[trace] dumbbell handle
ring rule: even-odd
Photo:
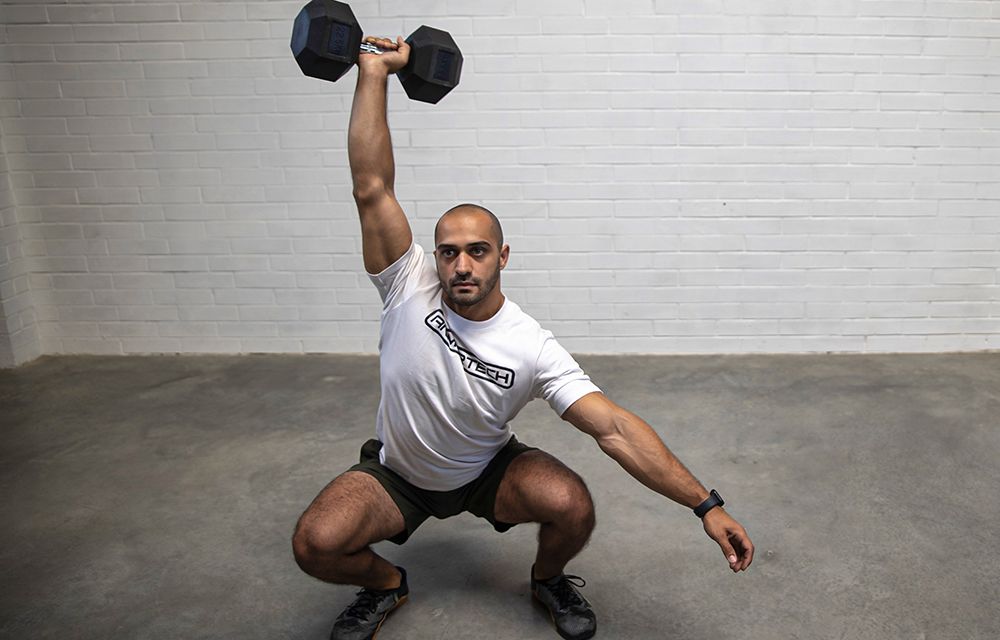
[[[380,55],[387,52],[387,50],[380,49],[375,45],[367,42],[361,44],[359,48],[361,52],[375,54]]]

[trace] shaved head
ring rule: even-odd
[[[484,207],[476,204],[468,203],[465,203],[454,206],[443,214],[435,226],[435,244],[437,244],[439,236],[439,228],[442,220],[447,216],[460,214],[465,215],[474,214],[484,215],[489,218],[492,235],[498,250],[502,248],[504,240],[502,228],[498,219],[491,211]]]

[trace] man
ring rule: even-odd
[[[376,425],[377,440],[369,440],[361,450],[361,462],[329,483],[300,517],[293,539],[295,558],[305,572],[327,582],[361,586],[357,599],[337,619],[330,637],[337,640],[373,639],[384,619],[408,594],[405,570],[376,555],[370,545],[383,539],[402,544],[429,515],[442,518],[468,511],[489,521],[499,532],[528,521],[540,524],[538,546],[530,577],[533,596],[547,607],[561,637],[577,640],[595,635],[596,616],[577,588],[583,581],[563,573],[568,562],[584,547],[595,525],[592,499],[582,479],[551,455],[518,442],[508,424],[531,398],[543,397],[563,419],[595,438],[600,448],[647,487],[697,511],[708,535],[720,545],[734,573],[748,568],[754,549],[743,527],[723,510],[718,494],[708,492],[669,451],[648,423],[608,399],[553,337],[501,293],[500,275],[510,255],[499,223],[490,211],[476,205],[459,205],[446,212],[436,224],[433,267],[413,238],[408,221],[394,195],[394,163],[386,114],[386,77],[404,67],[410,50],[401,37],[394,41],[369,37],[385,54],[361,54],[349,129],[349,156],[362,230],[364,265],[383,300],[380,347],[381,398]]]

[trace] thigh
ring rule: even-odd
[[[593,510],[591,495],[581,477],[553,456],[541,450],[533,450],[520,455],[511,462],[498,488],[494,512],[497,520],[513,524],[531,522],[548,522],[562,514],[578,510]]]
[[[378,541],[389,539],[405,529],[403,514],[377,479],[367,473],[359,471],[347,471],[328,484],[312,502],[300,518],[297,530],[307,533],[313,544],[321,547],[341,550],[346,553],[352,553]]]

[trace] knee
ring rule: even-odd
[[[300,568],[307,573],[311,573],[310,568],[315,566],[317,562],[322,560],[325,565],[331,559],[347,553],[347,542],[344,538],[335,528],[313,519],[303,516],[297,524],[292,537],[292,548],[295,559]]]
[[[294,557],[300,568],[307,572],[312,560],[318,555],[319,549],[319,538],[316,534],[315,529],[301,519],[300,519],[295,528],[292,538],[292,548]]]
[[[551,496],[551,508],[558,519],[571,524],[576,528],[588,531],[593,530],[595,523],[595,511],[593,501],[589,491],[581,479],[575,478],[573,482],[563,483]]]

